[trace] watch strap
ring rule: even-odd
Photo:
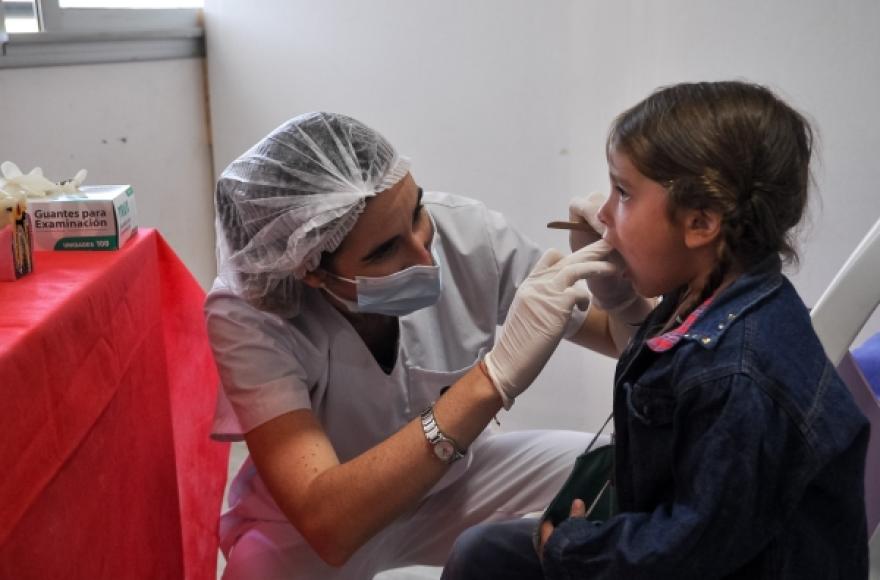
[[[432,404],[422,412],[420,416],[422,426],[425,437],[435,456],[447,463],[452,463],[464,457],[467,451],[461,448],[455,440],[443,433],[438,424],[434,415],[434,405]],[[451,446],[452,452],[450,456],[445,459],[437,453],[437,447],[447,445]]]

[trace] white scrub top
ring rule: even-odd
[[[398,352],[393,372],[385,374],[352,326],[314,289],[306,288],[300,314],[289,320],[254,308],[217,282],[205,302],[208,331],[222,383],[213,428],[213,437],[223,440],[240,440],[246,432],[282,414],[297,409],[311,409],[333,445],[340,462],[346,462],[397,432],[441,395],[441,391],[467,372],[494,343],[496,329],[504,320],[518,284],[525,278],[542,253],[536,245],[508,226],[503,217],[475,200],[444,193],[424,192],[423,203],[434,219],[443,290],[437,304],[399,318],[400,330]],[[276,519],[266,509],[282,519],[248,459],[234,482],[229,502],[240,517]],[[466,471],[469,461],[459,461],[432,491],[442,489]],[[265,497],[259,502],[244,501],[252,492]],[[575,315],[582,319],[585,314],[575,309]]]

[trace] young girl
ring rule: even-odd
[[[570,517],[554,529],[548,522],[539,529],[539,555],[530,548],[534,519],[472,528],[460,537],[446,566],[444,578],[729,579],[867,579],[868,566],[863,474],[869,426],[828,360],[812,328],[807,309],[781,270],[782,262],[796,260],[791,236],[806,208],[812,133],[805,119],[764,87],[738,82],[682,84],[659,90],[618,117],[611,128],[607,149],[612,191],[597,217],[606,227],[605,237],[626,264],[622,275],[642,295],[663,297],[620,358],[615,379],[616,489],[620,513],[604,522],[587,521],[583,501],[574,501]]]

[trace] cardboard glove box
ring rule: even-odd
[[[109,185],[105,186],[81,186],[79,192],[28,199],[28,210],[33,220],[34,240],[36,250],[115,250],[123,247],[137,230],[137,215],[133,189],[128,185]]]

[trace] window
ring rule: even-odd
[[[203,0],[59,0],[58,4],[63,8],[125,8],[129,9],[142,8],[153,8],[157,9],[172,8],[201,8],[204,4]]]
[[[18,0],[13,1],[7,0],[1,3],[4,9],[5,19],[5,29],[7,33],[30,33],[39,31],[37,11],[34,1]]]
[[[204,45],[201,8],[204,0],[0,0],[0,68],[22,67],[191,57],[204,55]]]

